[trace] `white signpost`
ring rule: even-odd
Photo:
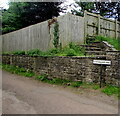
[[[102,71],[103,65],[111,65],[111,61],[105,60],[93,60],[93,64],[96,64],[101,66],[100,71],[100,89],[102,85]]]
[[[97,64],[106,65],[111,65],[111,61],[105,60],[93,60],[93,64]]]

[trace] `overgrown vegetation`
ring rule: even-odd
[[[0,68],[1,68],[10,72],[14,74],[17,74],[28,77],[35,77],[35,79],[39,80],[46,83],[58,85],[63,85],[67,87],[67,86],[72,87],[86,89],[90,89],[99,90],[104,93],[110,96],[113,95],[117,96],[120,100],[120,87],[110,86],[112,85],[106,85],[105,87],[101,88],[100,88],[98,84],[92,83],[85,83],[81,81],[72,81],[67,79],[55,78],[49,78],[48,74],[35,75],[32,71],[24,69],[25,68],[21,68],[17,66],[6,65],[2,64],[2,66],[0,63]]]
[[[117,95],[120,100],[120,87],[116,87],[108,85],[109,86],[106,86],[103,90],[102,88],[102,92],[110,96],[111,95]]]
[[[37,49],[31,50],[26,52],[24,51],[17,51],[10,53],[6,52],[8,53],[2,53],[5,54],[9,54],[18,55],[22,55],[37,56],[84,56],[85,52],[85,50],[78,45],[74,44],[75,43],[70,43],[69,45],[63,48],[55,48],[45,52],[43,52]]]
[[[21,68],[17,66],[7,65],[2,64],[2,66],[0,63],[0,68],[1,68],[14,74],[23,75],[21,76],[29,77],[33,77],[35,75],[32,71],[24,69],[25,68]]]
[[[114,46],[117,50],[120,50],[120,38],[116,38],[118,39],[114,38],[106,37],[100,36],[96,36],[95,41],[106,41],[110,44]]]
[[[59,47],[59,26],[58,22],[56,22],[54,27],[54,31],[53,35],[54,33],[54,37],[53,44],[56,49],[57,48]]]

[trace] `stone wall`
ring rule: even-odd
[[[105,59],[106,57],[36,57],[26,56],[8,55],[3,55],[2,58],[3,63],[5,64],[9,64],[25,68],[31,70],[37,74],[41,75],[42,74],[48,74],[50,79],[55,77],[64,79],[77,80],[85,82],[92,82],[99,83],[100,81],[100,65],[97,65],[93,64],[93,60],[96,59]],[[106,84],[107,83],[115,85],[118,85],[118,78],[120,78],[119,70],[120,72],[119,65],[119,60],[115,58],[119,57],[119,53],[117,53],[115,57],[115,54],[110,57],[107,57],[107,61],[112,59],[112,65],[110,66],[103,66],[102,73],[103,80]],[[108,52],[108,56],[109,55],[113,54],[113,52]]]
[[[106,78],[110,84],[120,85],[120,51],[115,51],[117,52],[113,51],[109,51],[105,54],[107,55],[106,58],[107,60],[111,60],[112,64],[111,66],[106,66]],[[119,81],[116,81],[117,80]]]

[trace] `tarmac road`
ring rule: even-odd
[[[36,81],[37,80],[27,78],[9,73],[5,71],[3,71],[3,89],[3,93],[2,102],[3,102],[2,106],[2,110],[3,114],[117,114],[118,112],[117,106],[110,105],[106,103],[102,102],[98,100],[90,99],[84,96],[81,96],[65,89],[60,87],[55,87],[52,85],[47,84]]]

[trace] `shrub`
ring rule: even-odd
[[[22,55],[37,56],[84,56],[85,50],[78,45],[75,44],[71,42],[70,44],[62,49],[63,48],[55,48],[45,52],[43,52],[37,49],[30,50],[26,52],[24,51],[16,51],[12,53],[6,53],[9,54]]]
[[[25,55],[25,51],[16,51],[12,53],[15,55]]]
[[[66,52],[66,56],[76,56],[76,52],[72,49],[67,49],[69,50],[65,51]]]

